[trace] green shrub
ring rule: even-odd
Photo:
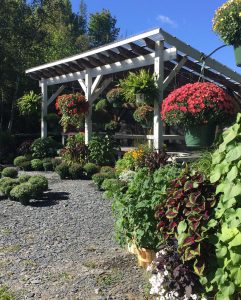
[[[23,174],[19,176],[18,179],[19,183],[23,183],[28,182],[28,181],[31,177],[31,176],[27,174]]]
[[[56,166],[55,171],[60,177],[61,179],[65,179],[65,178],[69,177],[69,167],[67,163],[65,162],[64,162],[60,163],[60,164]]]
[[[32,197],[37,199],[42,197],[44,190],[45,192],[48,188],[48,181],[46,177],[41,175],[34,175],[36,176],[31,176],[31,177],[28,182],[32,187]]]
[[[10,194],[10,192],[13,188],[19,184],[18,180],[16,179],[14,179],[9,177],[5,177],[0,179],[0,191],[3,197],[8,198]]]
[[[8,288],[4,286],[0,286],[0,300],[14,300],[15,298],[14,296],[11,292],[10,293]]]
[[[93,175],[97,173],[99,168],[98,167],[98,166],[93,163],[89,163],[85,164],[83,168],[86,174],[87,178],[91,178]]]
[[[92,178],[92,179],[97,186],[99,190],[100,189],[101,191],[101,186],[104,180],[106,179],[110,179],[114,177],[114,175],[110,173],[97,173],[93,175]]]
[[[31,161],[23,161],[25,162],[21,162],[19,165],[19,168],[24,171],[31,171],[32,169]]]
[[[112,179],[104,179],[104,180],[101,186],[101,189],[105,191],[104,196],[105,198],[110,199],[114,197],[115,193],[117,193],[122,189],[124,188],[126,191],[127,187],[127,184],[123,182],[118,179],[110,178]]]
[[[103,166],[102,168],[101,166],[100,173],[109,173],[114,175],[115,173],[115,169],[113,167],[107,166]]]
[[[27,158],[24,156],[19,156],[15,158],[13,163],[15,167],[20,167],[21,163],[27,161]]]
[[[11,199],[21,202],[21,204],[26,205],[30,204],[29,203],[30,198],[31,199],[33,191],[33,186],[28,182],[24,182],[26,183],[21,183],[21,184],[16,186],[10,191],[10,195]]]
[[[101,137],[97,136],[92,138],[88,146],[89,152],[88,158],[90,162],[94,163],[101,166],[106,165],[110,165],[114,164],[115,160],[116,144],[109,136]]]
[[[56,155],[57,153],[57,149],[61,148],[61,145],[54,140],[50,137],[45,137],[47,138],[39,138],[34,141],[31,146],[31,148],[33,155],[34,158],[42,159],[46,157],[52,157]]]
[[[82,165],[77,163],[73,163],[69,168],[69,174],[72,180],[73,179],[81,179],[83,176],[83,169]]]
[[[43,161],[39,159],[34,159],[32,160],[31,161],[31,165],[33,170],[38,171],[42,171],[43,169]]]
[[[51,161],[53,166],[53,170],[55,170],[56,167],[60,164],[61,164],[62,160],[60,157],[55,157],[57,158],[52,158]]]
[[[49,162],[43,162],[43,167],[45,171],[53,171],[53,165],[51,161]]]
[[[7,167],[3,169],[2,172],[2,177],[6,177],[15,178],[17,177],[18,173],[17,169],[12,167]]]

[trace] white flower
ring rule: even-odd
[[[193,295],[190,295],[193,300],[197,300],[197,295],[195,294],[191,294]]]
[[[166,275],[167,277],[169,273],[166,269],[164,272],[165,277]]]

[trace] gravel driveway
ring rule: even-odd
[[[73,300],[128,299],[137,300],[146,299],[144,272],[136,267],[135,257],[127,253],[115,243],[113,235],[113,222],[111,210],[111,201],[103,200],[100,192],[96,190],[91,181],[84,181],[60,180],[57,174],[51,173],[43,173],[48,177],[50,190],[45,194],[46,200],[32,202],[30,206],[25,207],[18,203],[7,200],[0,200],[0,285],[7,285],[15,294],[17,299],[60,299]]]

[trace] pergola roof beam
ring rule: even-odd
[[[189,45],[185,43],[161,29],[160,30],[160,31],[165,41],[166,42],[171,45],[175,47],[180,51],[196,60],[200,62],[201,58],[201,52],[200,52],[194,48]],[[215,60],[209,57],[205,61],[206,65],[213,69],[218,71],[228,77],[229,77],[237,82],[241,83],[241,75]]]
[[[146,55],[150,53],[151,52],[142,47],[136,44],[132,43],[130,43],[131,48],[135,54],[136,53],[138,55]]]
[[[120,46],[116,49],[118,49],[121,55],[128,59],[128,58],[132,58],[137,56],[132,52],[128,50],[122,46]]]

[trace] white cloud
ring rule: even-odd
[[[165,24],[169,25],[173,27],[177,27],[177,23],[170,18],[170,17],[162,15],[158,15],[156,19],[162,23]]]

